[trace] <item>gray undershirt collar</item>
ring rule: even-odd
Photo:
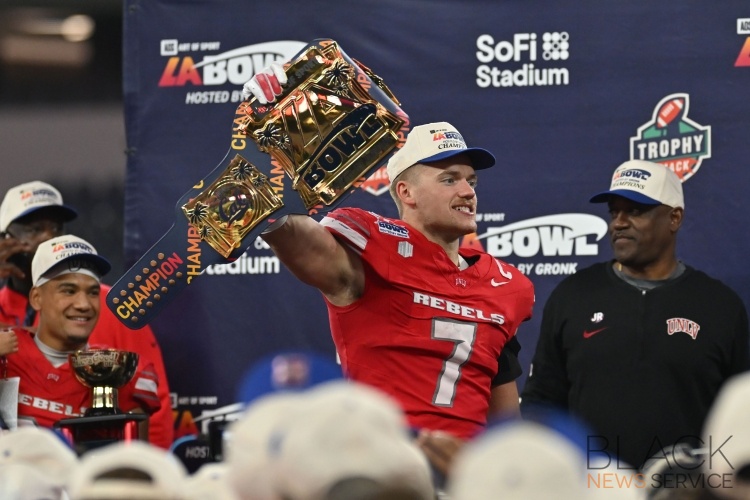
[[[48,346],[41,341],[37,335],[34,335],[34,341],[39,349],[49,362],[56,368],[68,363],[68,355],[75,351],[59,351]]]
[[[680,261],[678,261],[676,268],[667,278],[660,280],[646,280],[633,278],[627,275],[622,271],[618,270],[618,266],[612,266],[612,268],[618,277],[627,283],[641,290],[650,290],[675,280],[685,272],[686,268],[685,264]]]
[[[469,264],[459,253],[458,258],[459,262],[458,269],[462,271],[468,268]]]

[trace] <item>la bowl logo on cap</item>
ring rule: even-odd
[[[26,200],[33,197],[36,198],[48,198],[53,199],[57,196],[55,192],[51,190],[45,188],[41,188],[41,189],[22,191],[20,195],[21,200]]]
[[[450,139],[456,140],[465,143],[463,138],[459,132],[455,131],[440,132],[438,131],[431,131],[433,134],[433,141],[436,141]]]
[[[463,138],[459,132],[454,130],[433,130],[429,131],[433,134],[432,142],[441,142],[437,146],[437,150],[443,150],[466,149],[467,147]]]
[[[688,118],[690,99],[687,93],[676,93],[664,97],[654,108],[651,120],[638,127],[637,136],[630,138],[630,159],[660,163],[674,171],[683,182],[693,176],[699,169],[704,159],[711,158],[711,126],[704,126]]]
[[[74,254],[79,253],[93,253],[93,248],[83,243],[77,242],[67,242],[55,245],[52,251],[55,253],[62,251],[68,251]]]

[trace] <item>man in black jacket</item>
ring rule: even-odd
[[[609,231],[615,259],[582,270],[559,283],[544,307],[541,331],[528,380],[522,394],[522,411],[528,412],[542,404],[562,408],[585,421],[592,429],[588,442],[589,466],[639,467],[651,456],[680,441],[696,446],[710,446],[700,439],[704,418],[725,379],[750,367],[748,317],[740,297],[723,283],[681,262],[676,256],[677,233],[683,221],[684,203],[681,181],[674,172],[662,165],[643,161],[627,161],[615,170],[610,189],[591,198],[592,203],[608,203],[610,216]]]

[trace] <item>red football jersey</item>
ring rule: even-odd
[[[161,407],[149,419],[149,442],[168,450],[174,440],[174,427],[168,381],[160,348],[150,327],[146,326],[137,330],[132,330],[124,326],[105,305],[105,298],[111,287],[101,283],[101,302],[99,318],[88,342],[93,346],[105,346],[135,352],[152,363],[158,377],[158,393]],[[27,297],[6,287],[0,288],[0,322],[6,325],[23,325],[28,303]],[[34,323],[38,323],[38,314]]]
[[[534,301],[533,285],[527,277],[511,266],[482,251],[461,249],[460,253],[471,265],[460,271],[442,248],[402,221],[383,217],[360,209],[347,208],[332,211],[320,223],[360,255],[365,265],[366,281],[363,297],[343,308],[327,303],[333,338],[345,372],[350,378],[379,388],[396,399],[405,411],[412,427],[447,431],[460,437],[471,437],[486,425],[492,380],[498,369],[498,357],[505,343],[514,336],[520,323],[530,318]]]
[[[24,322],[28,300],[26,296],[11,289],[7,285],[0,288],[0,323],[4,326],[22,326]]]
[[[30,332],[23,330],[16,330],[19,346],[18,352],[7,356],[7,377],[20,377],[18,415],[19,419],[33,419],[38,426],[51,427],[60,419],[83,415],[91,400],[90,389],[81,384],[75,377],[69,364],[65,363],[56,369],[38,348]],[[118,391],[119,407],[126,412],[139,407],[150,413],[158,409],[160,404],[156,391],[157,382],[151,364],[143,366],[140,361],[135,375],[130,382]]]

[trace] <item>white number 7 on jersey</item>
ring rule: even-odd
[[[473,323],[455,321],[439,318],[434,318],[432,324],[432,332],[431,337],[434,339],[454,342],[455,346],[450,356],[444,361],[433,398],[433,404],[439,406],[452,407],[456,391],[456,386],[461,377],[461,367],[470,359],[476,334],[477,325]]]

